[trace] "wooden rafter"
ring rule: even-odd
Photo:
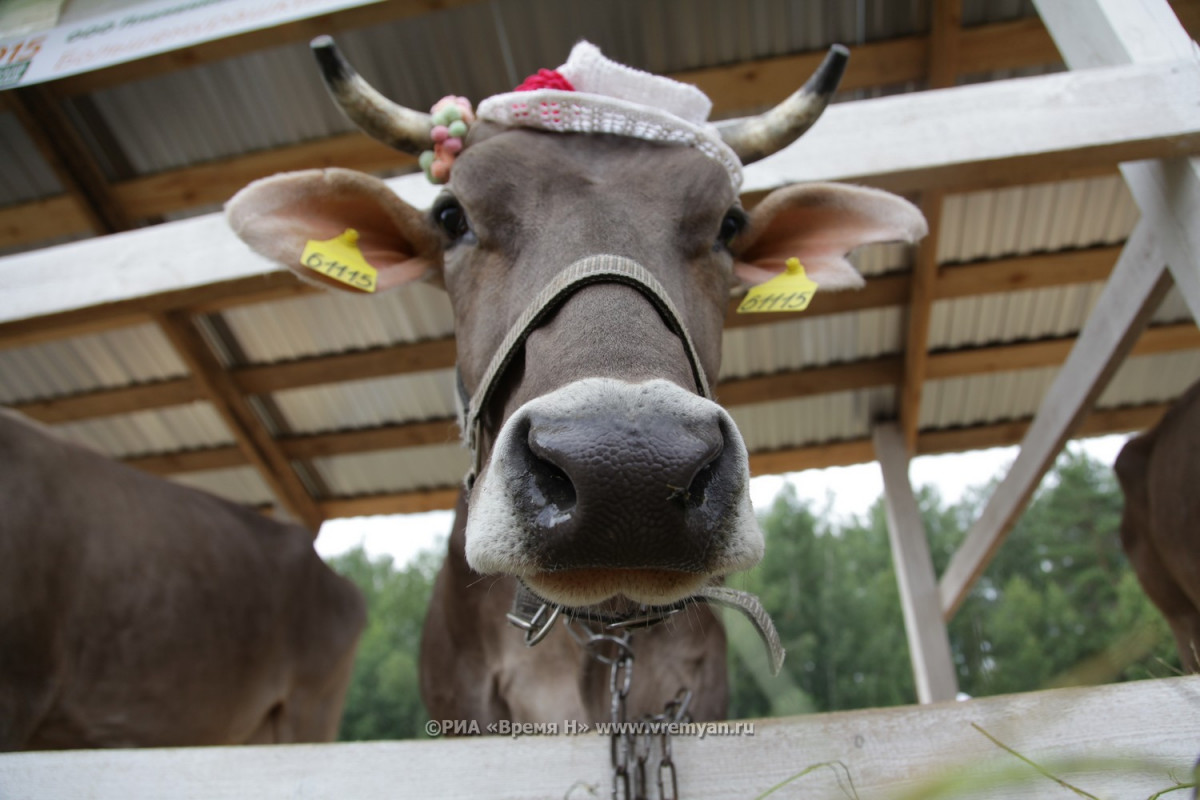
[[[325,517],[247,400],[238,390],[197,329],[190,315],[184,312],[171,311],[155,315],[156,322],[190,372],[193,380],[199,384],[225,423],[246,460],[256,468],[280,501],[315,534]]]
[[[938,275],[938,257],[942,212],[945,192],[935,189],[922,194],[920,206],[929,226],[929,233],[917,247],[913,264],[905,343],[903,377],[899,397],[899,429],[904,445],[910,454],[915,450],[928,354],[929,330]]]
[[[102,170],[57,100],[42,85],[14,90],[10,105],[17,119],[36,146],[92,232],[101,234],[127,230],[132,226],[129,218],[113,198],[110,185]],[[67,213],[66,218],[68,224],[78,219],[78,215]],[[0,227],[12,227],[12,222],[0,222]]]
[[[925,375],[929,330],[939,266],[938,257],[945,190],[936,188],[921,192],[920,207],[929,227],[929,233],[917,247],[913,264],[904,359],[904,373],[899,395],[899,431],[904,446],[910,454],[915,450]],[[958,55],[961,37],[961,0],[935,0],[931,9],[930,45],[928,56],[928,85],[931,90],[954,86],[958,75]]]

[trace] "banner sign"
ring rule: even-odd
[[[215,40],[358,6],[368,5],[382,0],[154,0],[72,23],[63,23],[49,30],[8,37],[0,30],[0,90],[49,81]]]

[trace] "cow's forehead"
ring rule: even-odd
[[[521,128],[503,128],[485,123],[474,126],[467,147],[455,165],[450,187],[466,201],[487,198],[498,192],[572,193],[588,185],[618,189],[629,183],[639,196],[667,201],[674,199],[722,208],[737,200],[724,170],[716,162],[690,146],[658,143],[623,136],[604,134],[555,133]]]

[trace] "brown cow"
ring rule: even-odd
[[[357,642],[365,623],[365,604],[357,588],[331,571],[315,553],[310,532],[205,493],[147,475],[66,441],[0,408],[0,694],[0,750],[103,747],[209,745],[332,740],[336,734]]]
[[[710,101],[695,88],[613,64],[582,42],[561,69],[481,104],[477,121],[459,105],[456,115],[471,123],[461,154],[442,140],[423,162],[438,181],[453,166],[448,185],[427,213],[405,204],[379,180],[340,169],[278,175],[248,186],[227,207],[230,224],[252,248],[314,282],[354,292],[345,282],[327,278],[328,259],[302,264],[308,242],[354,236],[380,290],[424,279],[447,289],[455,313],[463,435],[475,458],[423,633],[422,694],[433,718],[556,722],[608,718],[607,673],[559,629],[532,651],[503,621],[518,581],[540,598],[575,612],[621,617],[686,601],[701,589],[760,560],[763,542],[749,501],[747,451],[733,420],[711,397],[719,373],[723,320],[731,290],[777,276],[794,255],[823,290],[860,286],[862,280],[843,257],[860,243],[920,238],[926,223],[912,204],[885,192],[837,185],[794,186],[774,192],[747,215],[738,200],[742,163],[765,157],[795,140],[823,110],[844,69],[845,51],[837,48],[811,82],[767,115],[715,125],[706,122]],[[724,631],[707,606],[691,606],[664,625],[635,637],[638,670],[628,713],[656,712],[683,685],[696,691],[695,718],[722,717],[726,706]],[[393,105],[364,83],[324,37],[313,43],[332,92],[351,119],[377,138],[414,155],[446,137],[444,103],[433,117]]]
[[[1131,440],[1122,448],[1114,467],[1125,496],[1125,507],[1121,527],[1121,541],[1144,589],[1171,625],[1184,670],[1200,673],[1200,385],[1198,381],[1171,407],[1156,427]]]

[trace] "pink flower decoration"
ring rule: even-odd
[[[526,78],[524,82],[513,91],[519,92],[543,89],[555,89],[569,91],[575,91],[574,87],[565,77],[555,70],[540,69],[537,73]]]

